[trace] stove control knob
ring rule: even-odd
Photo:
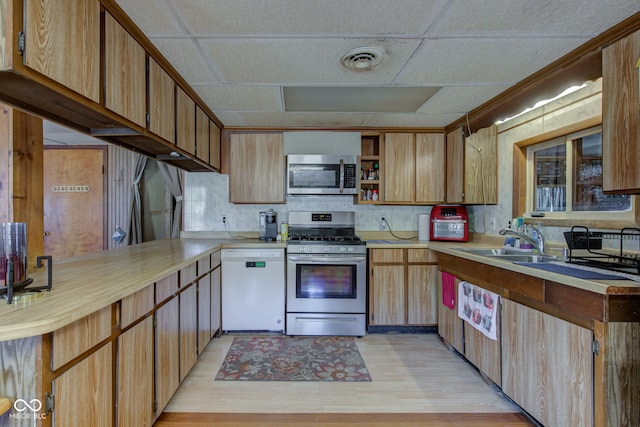
[[[340,252],[344,252],[348,249],[347,248],[343,246],[344,247],[340,247]]]
[[[355,248],[351,247],[349,247],[348,250],[350,252],[354,252]]]

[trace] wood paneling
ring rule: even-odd
[[[104,64],[105,80],[104,84],[105,90],[105,106],[111,110],[132,121],[142,127],[146,126],[146,53],[141,46],[109,13],[105,13],[104,43],[105,55]]]
[[[119,426],[148,426],[152,424],[153,418],[153,372],[154,368],[153,341],[153,319],[149,317],[121,335],[118,339],[118,396],[117,417]]]
[[[444,134],[440,133],[434,133],[428,134],[416,133],[415,164],[416,172],[415,199],[417,203],[430,203],[428,204],[442,203],[445,201],[446,151],[446,146]]]
[[[67,326],[55,331],[53,335],[52,368],[53,370],[57,369],[97,344],[111,336],[112,324],[112,309],[110,305],[99,311],[83,318]]]
[[[458,128],[446,134],[446,199],[447,203],[463,203],[464,185],[464,137],[463,128]]]
[[[156,320],[157,324],[156,329],[155,343],[156,349],[155,358],[155,365],[156,401],[160,410],[165,407],[180,384],[180,357],[179,350],[180,346],[179,311],[179,298],[174,298],[156,311]]]
[[[54,3],[38,0],[26,0],[25,5],[26,38],[25,64],[29,67],[96,102],[99,102],[100,57],[100,4],[98,0],[61,0]]]
[[[385,165],[386,169],[384,172],[384,202],[390,203],[397,202],[411,202],[415,201],[416,178],[415,158],[415,134],[411,133],[387,133],[385,136]]]
[[[180,87],[176,87],[176,142],[177,146],[183,149],[188,153],[196,155],[196,122],[195,118],[196,114],[195,107],[195,103],[191,97]]]
[[[135,321],[153,310],[154,304],[154,286],[151,285],[125,298],[121,302],[121,308],[120,312],[121,318],[121,328],[125,328]]]
[[[285,197],[284,191],[285,183],[284,146],[282,133],[272,133],[268,134],[231,134],[229,159],[230,165],[229,180],[230,202],[235,203],[285,203]]]
[[[11,43],[7,41],[7,35],[11,33],[7,29],[11,22],[10,18],[0,20],[0,70],[3,70],[9,68],[12,62],[11,57]],[[7,17],[12,16],[11,13],[7,13],[7,0],[0,0],[0,11],[2,11],[2,16]]]
[[[172,143],[175,143],[176,137],[175,94],[175,84],[173,80],[155,60],[150,58],[149,61],[149,130],[154,133]]]
[[[36,385],[41,374],[41,369],[39,369],[42,356],[42,341],[41,337],[31,337],[17,340],[5,341],[0,342],[0,363],[2,367],[2,375],[0,378],[0,388],[2,397],[9,398],[13,403],[17,399],[26,396],[33,398],[37,398],[42,390]],[[6,416],[1,419],[6,420]]]
[[[67,371],[54,381],[55,401],[55,426],[82,426],[113,427],[113,402],[112,379],[113,374],[112,365],[112,344],[109,343]]]
[[[503,303],[502,328],[502,388],[505,393],[544,425],[555,426],[566,426],[573,425],[588,426],[593,425],[593,374],[592,333],[588,330],[511,301],[504,299]]]
[[[108,250],[126,245],[128,240],[128,236],[119,244],[110,237],[117,227],[128,233],[128,226],[130,222],[130,200],[132,188],[132,183],[136,160],[138,154],[130,150],[112,144],[108,144],[107,179],[107,189],[108,193],[107,200],[107,224],[106,228],[107,232]]]

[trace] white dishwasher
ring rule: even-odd
[[[244,331],[284,331],[285,303],[285,262],[284,249],[223,249],[221,253],[222,285],[221,295],[222,305],[222,328],[223,332]]]

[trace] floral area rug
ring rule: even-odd
[[[372,381],[369,373],[359,352],[354,339],[350,337],[293,337],[278,336],[274,337],[236,337],[233,342],[217,375],[215,380],[276,381]]]

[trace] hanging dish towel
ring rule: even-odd
[[[455,309],[456,296],[455,291],[455,277],[451,274],[446,272],[442,272],[442,303],[451,310]]]
[[[461,281],[458,286],[458,295],[459,299],[458,310],[458,316],[464,320],[470,325],[481,332],[490,339],[497,340],[497,335],[496,316],[499,300],[499,295],[491,292],[465,281]]]

